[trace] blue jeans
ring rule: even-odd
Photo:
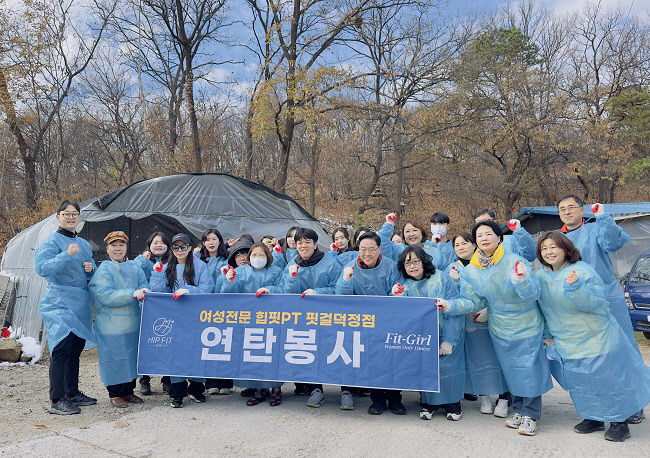
[[[523,416],[528,416],[536,421],[541,418],[541,414],[542,400],[541,396],[533,397],[532,398],[515,396],[513,394],[512,399],[512,407],[514,412],[519,414]]]

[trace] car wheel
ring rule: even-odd
[[[650,332],[646,332],[648,331],[644,332],[643,331],[643,335],[644,335],[646,339],[650,339]]]

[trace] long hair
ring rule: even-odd
[[[169,255],[166,271],[167,285],[173,292],[178,286],[176,271],[176,267],[178,263],[176,256],[172,254]],[[183,274],[183,278],[186,283],[193,286],[197,286],[194,280],[195,269],[194,268],[194,255],[191,244],[190,247],[189,252],[185,262]]]
[[[161,257],[161,262],[166,263],[168,260],[171,252],[170,241],[166,234],[160,231],[156,231],[151,234],[148,238],[146,243],[147,251],[151,252],[151,245],[156,236],[160,236],[163,243],[167,246],[167,250]]]
[[[369,227],[363,226],[359,226],[356,230],[353,236],[353,240],[350,241],[350,244],[353,246],[353,250],[358,251],[358,244],[361,231],[366,232],[373,232]]]
[[[348,241],[348,244],[345,250],[340,250],[339,248],[339,252],[344,252],[351,251],[352,249],[353,242],[350,238],[349,231],[344,227],[338,227],[332,232],[332,236],[333,242],[337,232],[341,232]]]
[[[223,236],[221,234],[216,228],[209,228],[202,234],[201,241],[201,250],[200,252],[202,259],[206,259],[210,257],[210,254],[205,246],[203,242],[207,241],[207,237],[211,234],[216,235],[219,241],[219,245],[216,256],[223,258],[227,258],[228,256],[227,248],[224,242]]]
[[[301,227],[297,226],[291,226],[287,231],[284,240],[281,245],[283,250],[283,254],[285,261],[287,261],[286,254],[288,247],[289,249],[288,245],[287,240],[292,232],[296,231]]]

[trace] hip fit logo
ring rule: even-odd
[[[171,331],[174,321],[163,317],[160,317],[154,322],[153,327],[153,331],[156,336],[161,337],[167,336]]]

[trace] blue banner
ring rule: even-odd
[[[438,331],[438,317],[434,299],[426,298],[363,296],[314,295],[302,297],[298,295],[209,294],[186,295],[174,301],[171,294],[147,293],[143,306],[138,357],[138,374],[316,383],[376,388],[438,392],[439,388]]]

